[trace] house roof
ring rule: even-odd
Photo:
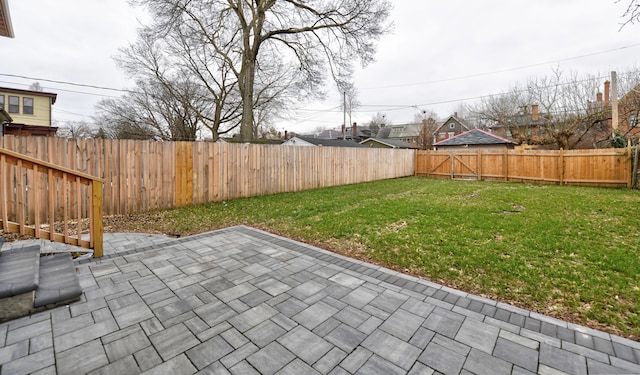
[[[0,123],[11,123],[13,120],[9,114],[3,109],[0,109]]]
[[[378,130],[377,137],[379,139],[388,139],[392,129],[391,126],[383,126]]]
[[[14,38],[14,36],[8,4],[8,0],[0,0],[0,35],[5,37]]]
[[[416,146],[404,141],[393,139],[392,139],[369,138],[359,143],[364,145],[365,144],[371,142],[379,143],[387,146],[391,148],[417,148]]]
[[[531,113],[527,113],[519,112],[515,114],[508,118],[509,123],[508,127],[518,128],[516,127],[527,127],[540,126],[544,125],[551,116],[547,113],[539,112],[537,121],[533,119],[534,115]],[[490,128],[500,128],[507,127],[507,125],[498,123],[496,124],[490,125]]]
[[[358,125],[357,130],[356,137],[365,138],[366,138],[371,136],[371,130],[368,128],[362,128]],[[351,138],[353,133],[353,129],[354,128],[350,127],[345,129],[345,137],[347,138]],[[342,138],[342,134],[340,133],[339,137]]]
[[[51,104],[55,104],[57,98],[57,94],[55,93],[43,92],[39,91],[25,90],[12,88],[0,87],[0,91],[2,92],[19,94],[20,95],[24,95],[41,96],[50,97],[52,100]]]
[[[473,129],[471,130],[448,139],[435,143],[434,146],[453,146],[476,145],[484,145],[507,144],[517,144],[514,142],[492,134],[483,130],[477,129]]]
[[[341,130],[331,129],[326,129],[321,132],[315,136],[315,138],[326,139],[338,139],[342,137],[342,133]]]
[[[301,140],[306,142],[317,146],[334,147],[357,147],[362,148],[367,147],[361,144],[351,141],[331,139],[325,139],[306,137],[293,137]]]
[[[435,130],[434,134],[439,132],[441,128],[445,126],[452,119],[458,123],[463,127],[468,130],[472,129],[472,126],[468,125],[466,121],[462,119],[455,115],[453,115],[448,118]]]
[[[390,132],[387,138],[407,138],[418,137],[422,129],[423,125],[421,124],[402,124],[400,125],[393,125],[387,126],[390,128]]]

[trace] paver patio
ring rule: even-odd
[[[83,292],[82,301],[0,325],[0,374],[138,374],[448,374],[640,374],[640,343],[471,295],[247,227],[241,226],[178,239],[138,234],[105,234],[105,258],[81,262],[77,267]],[[22,246],[16,242],[4,247]]]

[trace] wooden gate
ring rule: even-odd
[[[480,179],[481,164],[478,161],[480,160],[477,153],[463,153],[465,154],[451,152],[449,153],[425,151],[417,154],[417,171],[416,175],[448,178],[453,179]]]

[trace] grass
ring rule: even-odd
[[[640,333],[640,192],[621,189],[547,186],[467,181],[451,181],[407,178],[295,193],[258,197],[110,219],[106,219],[107,231],[151,231],[186,235],[238,224],[254,226],[357,258],[363,259],[473,293],[515,304],[522,307],[638,340]]]

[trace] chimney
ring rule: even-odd
[[[605,106],[609,105],[610,99],[610,81],[606,80],[604,84],[604,102]]]
[[[539,107],[537,104],[533,104],[532,107],[532,121],[537,122],[539,119]]]
[[[286,129],[284,132],[284,139],[285,141],[288,140],[288,132]]]
[[[357,135],[357,123],[355,122],[353,123],[352,132],[352,140],[356,141]]]
[[[598,103],[602,103],[603,99],[603,94],[599,92],[598,91],[596,98],[596,102]]]
[[[458,112],[454,112],[454,117],[458,118],[456,117],[458,117]]]

